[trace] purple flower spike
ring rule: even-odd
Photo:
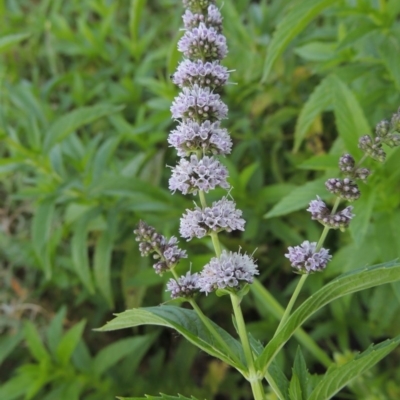
[[[185,32],[184,36],[178,41],[178,50],[184,54],[188,58],[192,60],[200,59],[205,61],[220,60],[224,58],[228,51],[226,43],[226,38],[215,29],[212,27],[207,27],[204,23],[200,23],[199,26]]]
[[[202,190],[206,193],[218,186],[227,189],[231,186],[227,183],[228,171],[219,161],[212,157],[205,156],[199,160],[196,155],[192,155],[189,162],[187,159],[181,159],[178,165],[173,168],[171,177],[169,181],[169,188],[173,193],[177,190],[181,191],[184,194],[190,193],[197,194],[198,190]]]
[[[213,231],[216,232],[225,231],[230,232],[234,230],[244,230],[245,220],[241,218],[242,214],[242,210],[236,210],[234,201],[228,200],[225,197],[218,201],[212,203],[212,207],[207,207],[203,210],[201,207],[196,207],[195,210],[186,210],[186,214],[181,218],[180,231],[181,236],[190,240],[194,237],[201,238]]]
[[[187,30],[190,30],[194,28],[199,26],[202,22],[209,27],[213,27],[219,34],[222,30],[222,17],[220,12],[218,8],[214,5],[210,5],[207,10],[207,14],[205,15],[202,13],[194,13],[187,9],[182,18],[183,18],[184,25]]]
[[[252,283],[254,279],[254,275],[259,275],[258,268],[251,257],[245,254],[229,252],[223,249],[221,256],[218,258],[212,258],[209,263],[205,265],[198,280],[198,286],[200,291],[207,294],[215,290],[228,288],[239,289],[243,283]]]
[[[183,157],[195,152],[200,151],[204,154],[225,155],[230,153],[232,145],[231,139],[226,129],[224,128],[220,128],[220,123],[218,122],[211,123],[210,121],[206,121],[200,124],[189,120],[184,122],[183,122],[174,130],[170,134],[168,140],[171,146],[176,148],[179,156]]]
[[[190,87],[196,84],[202,87],[208,87],[213,90],[219,88],[225,84],[230,76],[227,68],[221,65],[216,61],[203,63],[201,60],[193,61],[189,60],[185,60],[180,63],[173,77],[173,82],[181,88],[186,86]]]
[[[184,87],[181,92],[174,100],[171,109],[172,117],[176,119],[182,118],[183,120],[188,118],[200,122],[208,120],[212,122],[227,118],[228,108],[220,99],[219,95],[214,93],[208,88],[203,88],[195,84],[192,88]]]
[[[329,253],[329,250],[323,248],[317,252],[315,252],[316,250],[317,243],[315,242],[304,241],[300,246],[290,247],[288,249],[289,252],[284,256],[289,259],[291,263],[292,267],[296,269],[302,273],[310,273],[323,270],[332,257]]]
[[[198,291],[198,284],[199,274],[197,273],[192,274],[189,272],[187,272],[186,275],[181,276],[177,281],[171,278],[167,284],[167,291],[171,292],[171,298],[175,299],[180,297],[187,298],[192,298]]]

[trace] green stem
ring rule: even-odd
[[[282,318],[279,324],[274,336],[276,336],[286,322],[289,317],[293,307],[302,288],[309,274],[304,274],[300,279],[291,298]],[[325,226],[322,232],[319,240],[317,244],[315,252],[318,252],[322,247],[330,229],[329,227]],[[331,215],[335,213],[340,203],[341,200],[338,196],[337,198],[331,212]]]
[[[207,206],[207,204],[204,192],[205,191],[199,190],[199,196],[201,205],[204,210]]]
[[[217,257],[221,257],[220,256],[222,252],[217,232],[212,232],[210,234],[215,251]]]
[[[264,388],[256,370],[252,351],[248,337],[242,312],[240,305],[241,299],[235,294],[231,294],[230,296],[235,317],[239,336],[242,343],[243,348],[248,368],[248,379],[250,383],[252,389],[253,395],[255,400],[264,400],[265,398]]]
[[[280,322],[274,336],[276,336],[279,332],[282,327],[286,322],[290,315],[291,311],[304,284],[308,276],[308,274],[303,274],[300,279],[290,300],[288,306],[287,306]]]

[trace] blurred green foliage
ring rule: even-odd
[[[175,48],[180,35],[182,7],[179,0],[80,0],[0,1],[0,272],[1,276],[0,355],[0,399],[91,400],[165,392],[219,399],[249,399],[248,388],[234,372],[204,355],[169,331],[147,328],[106,334],[91,331],[111,318],[111,312],[144,305],[155,305],[168,300],[163,288],[167,277],[156,277],[147,261],[140,258],[131,230],[141,218],[167,235],[177,234],[180,214],[193,203],[190,199],[168,193],[167,182],[176,157],[165,141],[174,124],[168,110],[177,90],[169,79],[181,57]],[[247,219],[246,233],[222,236],[223,246],[255,252],[261,271],[260,281],[284,305],[296,281],[283,255],[288,245],[319,238],[320,228],[303,209],[317,194],[328,201],[323,179],[338,175],[337,158],[346,150],[358,156],[357,137],[370,132],[378,121],[389,117],[400,105],[400,4],[399,0],[293,0],[225,1],[221,10],[230,52],[224,64],[234,72],[223,96],[231,112],[226,124],[235,142],[233,154],[223,161],[229,169],[232,194]],[[389,150],[386,164],[369,163],[375,171],[355,205],[356,217],[348,234],[331,234],[327,242],[336,255],[325,273],[309,278],[303,294],[304,298],[339,273],[400,256],[399,211],[400,151]],[[324,349],[334,354],[339,363],[354,356],[352,352],[365,349],[370,344],[399,333],[400,286],[384,286],[338,300],[306,324],[307,333]],[[400,399],[399,349],[366,376],[357,379],[343,395],[354,399]],[[256,285],[244,306],[252,335],[263,342],[270,338],[278,322],[267,306],[262,285]],[[209,296],[201,301],[210,316],[227,329],[231,326],[227,299]],[[205,241],[182,244],[189,251],[193,270],[199,270],[213,253]],[[291,341],[278,361],[289,373],[298,343]],[[320,372],[322,366],[305,351],[308,364]]]

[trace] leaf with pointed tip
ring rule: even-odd
[[[327,109],[332,105],[332,101],[331,78],[328,76],[320,82],[320,83],[314,90],[304,105],[297,120],[294,136],[294,152],[298,151],[298,150],[308,131],[318,115]]]
[[[336,299],[348,294],[384,284],[393,282],[400,281],[400,264],[398,260],[374,266],[360,269],[341,275],[323,287],[315,293],[308,299],[292,314],[279,332],[267,345],[256,361],[257,368],[265,374],[271,362],[279,351],[301,325],[313,314],[322,307]]]
[[[292,378],[290,382],[289,389],[289,396],[290,400],[303,400],[303,396],[302,392],[299,378],[296,373],[293,373]]]
[[[300,345],[297,350],[294,362],[293,369],[293,373],[296,374],[299,379],[302,395],[304,399],[308,399],[307,387],[308,387],[309,374],[307,368],[306,363],[301,350]]]
[[[298,210],[302,209],[313,199],[320,193],[324,193],[324,186],[325,178],[321,178],[311,182],[309,182],[302,186],[296,188],[290,193],[286,196],[281,199],[268,213],[263,216],[266,218],[270,218],[285,215]],[[321,196],[322,198],[325,196]]]
[[[393,350],[400,344],[400,335],[395,338],[387,340],[376,345],[372,345],[364,352],[358,355],[352,360],[345,364],[338,367],[336,365],[330,368],[319,383],[315,388],[308,399],[311,400],[321,400],[330,399],[353,379],[360,375],[373,366]]]
[[[209,322],[222,338],[236,359],[241,361],[235,361],[210,333],[209,331],[194,311],[173,306],[159,306],[157,307],[152,307],[132,309],[116,315],[116,318],[110,321],[103,327],[98,329],[100,331],[108,331],[134,327],[142,325],[152,325],[165,326],[174,329],[181,334],[190,342],[209,354],[220,359],[228,364],[233,366],[239,370],[244,370],[243,360],[244,360],[243,350],[239,342],[230,335],[224,330],[210,320]]]
[[[336,2],[338,0],[303,0],[297,2],[284,17],[277,27],[269,46],[264,66],[262,81],[265,82],[269,74],[274,63],[283,52],[288,45],[300,32],[304,30],[315,17],[323,10]]]
[[[54,145],[62,140],[77,129],[98,119],[105,116],[121,111],[124,107],[107,104],[97,104],[99,105],[78,108],[64,115],[55,121],[46,132],[45,138],[44,148],[47,153]]]

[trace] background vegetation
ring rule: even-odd
[[[201,353],[170,331],[148,327],[130,331],[99,333],[92,331],[111,318],[111,313],[143,305],[156,305],[168,300],[163,288],[167,277],[155,276],[147,260],[140,258],[132,232],[139,219],[145,220],[167,235],[177,235],[180,214],[192,201],[169,193],[166,185],[177,155],[167,146],[167,134],[174,125],[168,110],[177,90],[169,79],[181,57],[175,48],[180,35],[182,7],[179,0],[69,0],[1,0],[0,5],[0,180],[0,313],[0,399],[84,400],[111,399],[118,395],[172,393],[219,399],[250,399],[250,393],[236,373]],[[262,285],[255,285],[246,300],[246,317],[253,335],[265,343],[278,324],[264,287],[282,304],[286,304],[297,279],[283,255],[288,245],[296,245],[305,239],[316,240],[321,230],[303,208],[317,194],[329,201],[323,179],[338,175],[337,158],[346,150],[358,156],[357,137],[370,132],[379,120],[390,117],[400,104],[400,2],[396,0],[235,0],[225,0],[222,10],[230,52],[224,64],[235,71],[222,97],[231,110],[227,126],[235,142],[233,154],[223,161],[229,168],[234,197],[248,222],[245,233],[221,237],[226,248],[241,247],[258,258]],[[399,212],[400,149],[389,152],[385,165],[374,164],[374,173],[355,206],[356,217],[346,235],[331,233],[327,242],[336,255],[326,272],[310,277],[302,294],[304,298],[340,273],[369,264],[394,259],[400,255]],[[372,343],[400,333],[400,286],[388,285],[338,300],[306,324],[306,330],[314,340],[340,363]],[[366,376],[358,379],[337,398],[376,399],[400,399],[400,350],[395,351]],[[228,300],[211,295],[200,300],[210,316],[227,329],[231,329]],[[195,240],[182,245],[190,252],[194,270],[201,268],[213,254],[211,248]],[[287,23],[273,48],[269,47],[274,30],[291,8],[302,3],[302,11]],[[279,361],[289,374],[298,343],[293,339]],[[310,351],[304,351],[313,372],[321,372],[324,368]]]

